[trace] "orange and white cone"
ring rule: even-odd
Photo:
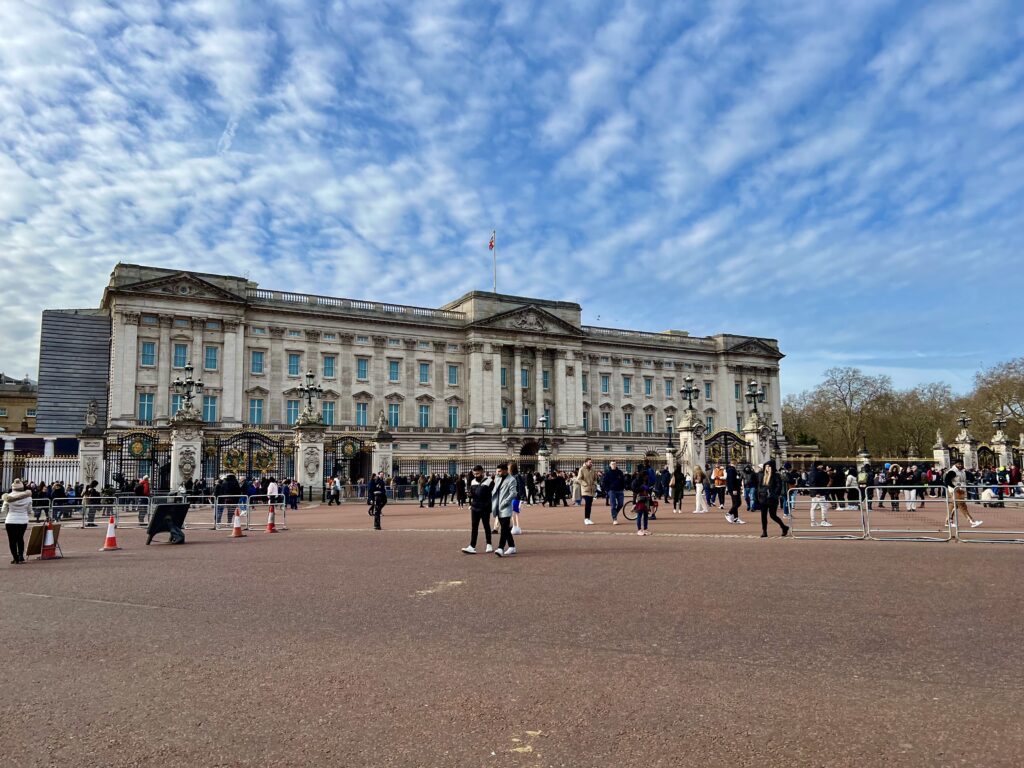
[[[237,538],[246,536],[242,529],[241,518],[237,507],[233,519],[233,529],[229,538]]]
[[[56,545],[52,521],[47,520],[47,524],[45,537],[40,556],[40,560],[57,559],[63,556],[58,554]]]
[[[267,526],[266,531],[268,533],[276,533],[278,532],[275,525],[275,509],[274,505],[270,505],[269,510]]]
[[[116,539],[116,528],[115,517],[111,515],[108,522],[104,546],[98,551],[112,551],[122,549],[118,545]]]

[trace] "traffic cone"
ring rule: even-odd
[[[116,530],[115,518],[112,514],[109,519],[104,546],[98,551],[112,551],[122,549],[117,545],[115,529]]]
[[[269,510],[267,526],[266,531],[268,533],[276,533],[278,532],[275,526],[275,509],[274,505],[270,505]]]
[[[63,557],[57,551],[53,529],[53,522],[48,520],[47,524],[45,537],[40,556],[40,560],[57,559]]]
[[[233,520],[233,528],[232,533],[228,538],[235,538],[244,537],[248,534],[243,533],[240,514],[237,508],[236,509]]]

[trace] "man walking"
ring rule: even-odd
[[[493,550],[489,520],[491,514],[493,481],[485,475],[482,465],[476,465],[472,471],[472,477],[469,484],[469,498],[471,513],[471,540],[469,545],[461,550],[464,554],[476,554],[476,546],[478,534],[478,526],[483,528],[486,541],[486,552],[491,553]]]
[[[831,523],[827,519],[827,513],[829,509],[829,504],[826,498],[826,493],[829,482],[828,476],[822,464],[818,462],[811,471],[808,480],[808,487],[811,495],[810,514],[810,525],[817,528],[819,524],[816,520],[816,512],[820,511],[821,520],[820,525],[824,527],[831,527]]]
[[[726,515],[727,522],[738,524],[745,524],[745,521],[739,518],[739,510],[742,499],[742,484],[741,477],[734,464],[731,460],[725,471],[725,488],[730,500],[730,507]]]
[[[515,544],[511,531],[511,521],[513,509],[513,502],[517,495],[517,483],[508,476],[508,463],[502,462],[497,465],[496,470],[497,478],[491,499],[491,510],[498,520],[500,527],[500,536],[498,546],[493,552],[500,557],[510,556],[516,554]]]
[[[951,528],[957,527],[957,519],[960,514],[964,515],[970,522],[972,528],[980,526],[983,521],[974,519],[969,512],[966,503],[967,494],[966,489],[967,478],[962,458],[955,462],[955,466],[946,472],[943,479],[947,488],[947,492],[954,502],[949,515],[949,524]]]
[[[383,506],[387,504],[387,495],[385,479],[385,473],[382,471],[375,476],[371,476],[369,484],[367,488],[367,498],[370,509],[369,513],[374,519],[374,530],[381,530],[381,514]]]
[[[593,459],[587,458],[578,473],[578,480],[581,496],[584,503],[584,525],[594,525],[591,516],[593,499],[596,494],[597,475],[593,467]]]
[[[617,462],[613,461],[609,465],[609,469],[605,471],[602,481],[602,485],[610,502],[612,523],[614,525],[618,525],[617,517],[624,505],[625,477],[623,473],[617,466]]]

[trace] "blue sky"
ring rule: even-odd
[[[1020,292],[1024,214],[1024,11],[1017,0],[938,2],[562,2],[194,1],[59,2],[9,0],[0,5],[0,265],[3,269],[0,369],[11,375],[36,372],[39,316],[45,307],[95,306],[116,261],[246,274],[265,287],[436,306],[491,281],[487,239],[498,228],[501,292],[579,301],[589,324],[709,334],[726,331],[779,338],[784,353],[783,388],[790,393],[815,384],[825,367],[848,364],[891,375],[900,386],[939,379],[966,390],[977,367],[1020,355],[1020,314],[1011,297]]]

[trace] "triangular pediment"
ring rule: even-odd
[[[518,307],[474,322],[470,327],[483,328],[497,328],[526,333],[551,334],[563,335],[582,336],[584,332],[579,328],[538,306],[530,304]]]
[[[176,274],[117,287],[118,292],[133,293],[155,294],[165,296],[235,302],[239,303],[244,302],[243,298],[197,276],[187,272],[180,272]]]
[[[748,339],[728,349],[726,353],[733,354],[740,354],[770,357],[777,360],[781,359],[785,356],[774,348],[764,342],[757,339]]]

